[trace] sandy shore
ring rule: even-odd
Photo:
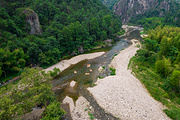
[[[127,70],[128,64],[131,57],[133,57],[138,49],[136,46],[139,43],[135,43],[135,40],[132,40],[133,44],[129,47],[122,51],[113,59],[110,65],[114,68],[116,69],[116,76],[109,76],[103,79],[99,79],[95,84],[97,84],[97,86],[88,89],[92,95],[93,95],[100,106],[105,109],[105,111],[110,113],[114,115],[114,116],[123,120],[169,120],[169,119],[163,111],[164,107],[161,103],[153,99],[150,95],[146,89],[137,78],[136,78],[131,74],[131,70]]]
[[[55,68],[55,67],[60,69],[60,71],[62,71],[69,67],[70,65],[75,64],[83,60],[89,59],[93,59],[100,56],[106,52],[95,52],[97,53],[84,54],[76,56],[68,60],[63,60],[56,64],[49,67],[45,69],[46,72],[51,71]]]

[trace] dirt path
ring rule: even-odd
[[[114,115],[114,116],[123,120],[169,120],[169,119],[163,111],[164,107],[162,104],[152,98],[146,89],[137,78],[136,78],[131,74],[131,70],[127,70],[128,64],[131,57],[133,57],[138,49],[136,46],[139,43],[135,40],[132,40],[133,44],[129,47],[122,51],[113,59],[110,65],[114,68],[116,69],[116,75],[114,76],[109,76],[103,79],[99,79],[95,84],[97,84],[97,86],[88,89],[90,92],[94,97],[100,106],[105,109],[105,111],[110,113]]]

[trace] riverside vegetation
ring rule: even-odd
[[[98,0],[45,0],[5,0],[1,0],[0,5],[0,55],[0,73],[1,81],[9,79],[12,73],[18,73],[26,66],[33,64],[38,64],[42,66],[42,67],[46,67],[56,63],[66,56],[70,55],[74,51],[78,54],[86,50],[90,49],[106,40],[107,38],[116,40],[114,39],[118,34],[122,34],[121,27],[121,20],[111,11]],[[31,14],[33,13],[37,13],[42,31],[42,34],[34,35],[29,35],[30,29],[30,25],[26,22],[27,14]],[[24,11],[29,11],[24,15]],[[81,51],[77,50],[81,48]]]
[[[24,69],[24,72],[22,72],[20,81],[16,81],[16,83],[10,83],[1,87],[0,90],[0,118],[1,120],[18,119],[22,119],[20,116],[32,111],[32,108],[38,107],[45,108],[45,110],[41,116],[40,114],[40,118],[43,120],[57,119],[56,120],[63,118],[61,117],[66,113],[61,107],[60,109],[60,104],[54,94],[51,90],[52,86],[49,82],[53,79],[50,75],[50,71],[49,73],[44,73],[46,72],[41,70],[32,68],[30,69]],[[60,70],[56,69],[55,68],[53,75],[58,73],[59,71]]]
[[[31,112],[33,108],[38,106],[45,107],[45,110],[41,116],[41,119],[60,119],[66,113],[59,107],[60,104],[55,97],[53,92],[51,90],[52,85],[48,83],[53,78],[50,76],[55,76],[59,70],[55,69],[56,72],[52,72],[46,73],[37,69],[23,69],[31,64],[39,64],[43,67],[49,66],[69,55],[74,51],[79,54],[78,48],[86,50],[90,49],[100,44],[108,38],[113,39],[124,32],[120,31],[121,25],[121,20],[108,9],[98,0],[27,0],[1,0],[0,5],[0,81],[5,81],[11,77],[21,73],[21,80],[5,85],[0,88],[0,119],[16,119],[21,118],[21,115]],[[154,28],[158,25],[162,25],[149,33],[148,39],[145,39],[143,43],[144,48],[137,52],[136,56],[131,59],[131,66],[138,79],[142,81],[155,99],[160,101],[167,106],[165,113],[173,119],[179,119],[180,117],[179,103],[180,99],[179,90],[179,74],[180,69],[179,67],[180,53],[179,28],[173,27],[162,27],[167,23],[174,26],[179,26],[179,15],[180,11],[175,11],[171,18],[167,19],[169,17],[162,18],[155,16],[152,17],[151,13],[146,16],[135,19],[131,19],[131,22],[137,24],[142,24],[146,30],[150,27]],[[25,20],[27,16],[23,11],[29,11],[30,14],[34,12],[38,15],[41,28],[43,32],[37,35],[30,35],[30,25]],[[173,18],[178,18],[175,22]],[[112,73],[116,74],[114,69]]]
[[[180,48],[180,28],[178,27],[171,27],[167,26],[165,27],[157,27],[156,29],[148,31],[148,37],[143,40],[142,43],[142,47],[141,49],[137,51],[136,55],[132,58],[131,59],[130,64],[129,64],[132,69],[132,72],[136,74],[135,75],[146,87],[154,98],[162,103],[168,107],[164,111],[168,116],[174,120],[179,120],[180,118],[180,107],[179,109],[180,101]]]
[[[27,66],[32,65],[39,65],[42,67],[47,67],[58,62],[60,60],[74,52],[78,54],[99,45],[108,38],[115,40],[116,36],[124,33],[121,30],[121,20],[111,11],[98,0],[1,0],[0,3],[0,82],[8,80],[13,77],[21,74],[21,80],[1,86],[0,91],[0,119],[21,119],[21,116],[32,111],[32,108],[39,106],[46,108],[40,118],[45,120],[54,119],[60,119],[66,113],[59,107],[60,104],[55,97],[53,92],[51,90],[52,86],[49,82],[52,80],[52,76],[56,76],[59,70],[55,69],[56,72],[52,72],[46,73],[38,69],[28,69]],[[30,21],[38,17],[40,25],[39,25],[42,32],[31,34],[32,29],[30,25],[27,21],[27,17]]]

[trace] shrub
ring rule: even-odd
[[[112,75],[116,75],[115,71],[116,73],[116,69],[114,69],[110,67],[110,70],[113,71],[109,74]]]
[[[60,107],[60,103],[57,101],[53,101],[55,102],[52,102],[48,105],[46,110],[45,110],[43,114],[45,114],[45,116],[41,119],[44,120],[53,120],[51,119],[56,120],[60,120],[62,117],[66,112],[61,108]]]
[[[171,66],[171,64],[168,59],[164,58],[163,60],[157,60],[155,64],[155,68],[157,73],[161,74],[163,77],[167,77],[170,73],[172,69]]]
[[[172,74],[172,76],[170,80],[170,82],[176,89],[180,90],[180,71],[178,70],[174,70]]]

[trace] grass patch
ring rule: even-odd
[[[100,76],[97,78],[102,79],[105,77]]]
[[[136,47],[140,48],[140,44],[139,43]]]
[[[115,56],[119,55],[117,54],[115,54],[112,59],[113,60]]]
[[[102,66],[103,69],[105,69],[105,66]]]
[[[94,118],[91,113],[88,113],[88,115],[89,115],[91,120],[94,120]]]
[[[108,68],[112,71],[110,74],[111,75],[116,75],[116,72],[115,74],[116,70],[117,69],[113,69],[112,67]]]

